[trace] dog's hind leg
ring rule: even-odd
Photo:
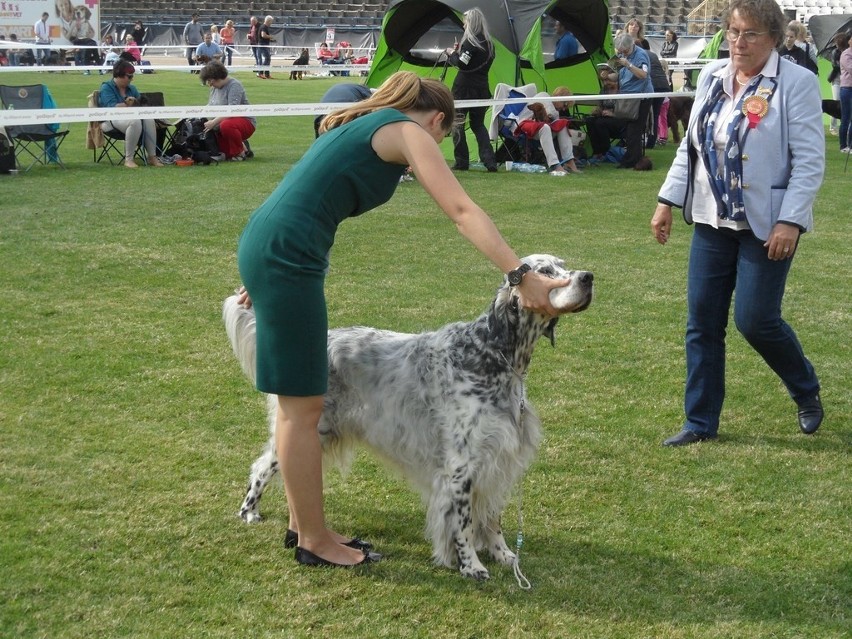
[[[278,471],[278,464],[274,448],[271,442],[261,456],[256,459],[252,466],[249,483],[245,497],[239,512],[239,516],[248,523],[262,520],[259,510],[259,503],[266,487]]]

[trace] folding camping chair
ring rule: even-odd
[[[103,130],[100,121],[91,121],[88,139],[92,141],[90,145],[93,151],[93,162],[98,163],[105,159],[113,166],[124,163],[125,158],[124,149],[120,147],[118,143],[123,143],[126,137],[124,132],[114,128],[107,130]],[[143,143],[144,135],[140,140],[134,155],[140,161],[147,164],[147,156]],[[99,97],[99,91],[95,90],[88,97],[88,108],[100,108]]]
[[[14,143],[16,161],[19,167],[25,162],[29,162],[23,169],[26,173],[36,164],[46,165],[50,163],[55,163],[65,168],[59,157],[58,150],[69,130],[59,130],[59,124],[33,124],[6,127],[6,136]],[[54,108],[55,104],[46,86],[39,84],[20,86],[0,85],[0,101],[3,109],[13,109],[17,110]]]
[[[171,145],[176,123],[161,119],[155,120],[157,140],[156,145],[158,155],[163,155],[165,149]],[[141,94],[141,101],[143,106],[162,107],[166,106],[164,100],[164,94],[161,92],[145,92]]]
[[[490,139],[495,145],[495,154],[498,162],[504,162],[508,160],[517,161],[534,162],[541,151],[539,144],[518,131],[519,116],[526,107],[528,102],[507,102],[507,100],[526,98],[530,98],[538,92],[535,84],[530,84],[519,87],[512,87],[503,83],[498,83],[495,88],[494,99],[496,103],[492,110],[492,116],[489,132]]]

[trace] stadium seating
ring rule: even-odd
[[[367,0],[363,2],[350,2],[343,0],[308,1],[273,3],[248,1],[244,2],[224,2],[220,0],[201,0],[191,3],[176,3],[172,0],[138,0],[132,3],[121,0],[102,0],[100,6],[102,22],[132,22],[141,17],[146,23],[168,25],[181,25],[189,21],[192,13],[199,13],[202,21],[215,20],[221,22],[231,18],[238,24],[246,24],[250,15],[260,16],[273,15],[276,26],[360,26],[374,28],[379,27],[388,5],[387,0]],[[144,16],[156,16],[156,20],[149,19],[145,20]]]

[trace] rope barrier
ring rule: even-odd
[[[186,118],[230,116],[235,117],[302,116],[313,116],[329,113],[338,109],[348,107],[352,103],[287,103],[233,106],[195,106],[114,108],[108,109],[86,107],[30,110],[0,110],[0,127],[46,123],[65,123],[99,121],[128,118],[177,120]],[[608,100],[666,97],[692,97],[695,93],[679,92],[635,94],[575,95],[567,98],[578,103],[590,103]],[[514,98],[503,100],[470,100],[456,101],[456,108],[487,107],[510,104],[527,104],[532,98]],[[534,98],[538,101],[565,101],[566,96]]]

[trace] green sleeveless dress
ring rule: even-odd
[[[252,300],[256,316],[257,338],[257,389],[263,392],[291,396],[323,395],[327,389],[327,313],[323,288],[329,253],[339,224],[346,218],[357,216],[388,201],[393,194],[406,167],[382,161],[371,148],[372,137],[379,128],[393,122],[411,120],[395,109],[383,109],[360,117],[319,137],[268,198],[252,215],[239,241],[238,260],[240,274]]]

